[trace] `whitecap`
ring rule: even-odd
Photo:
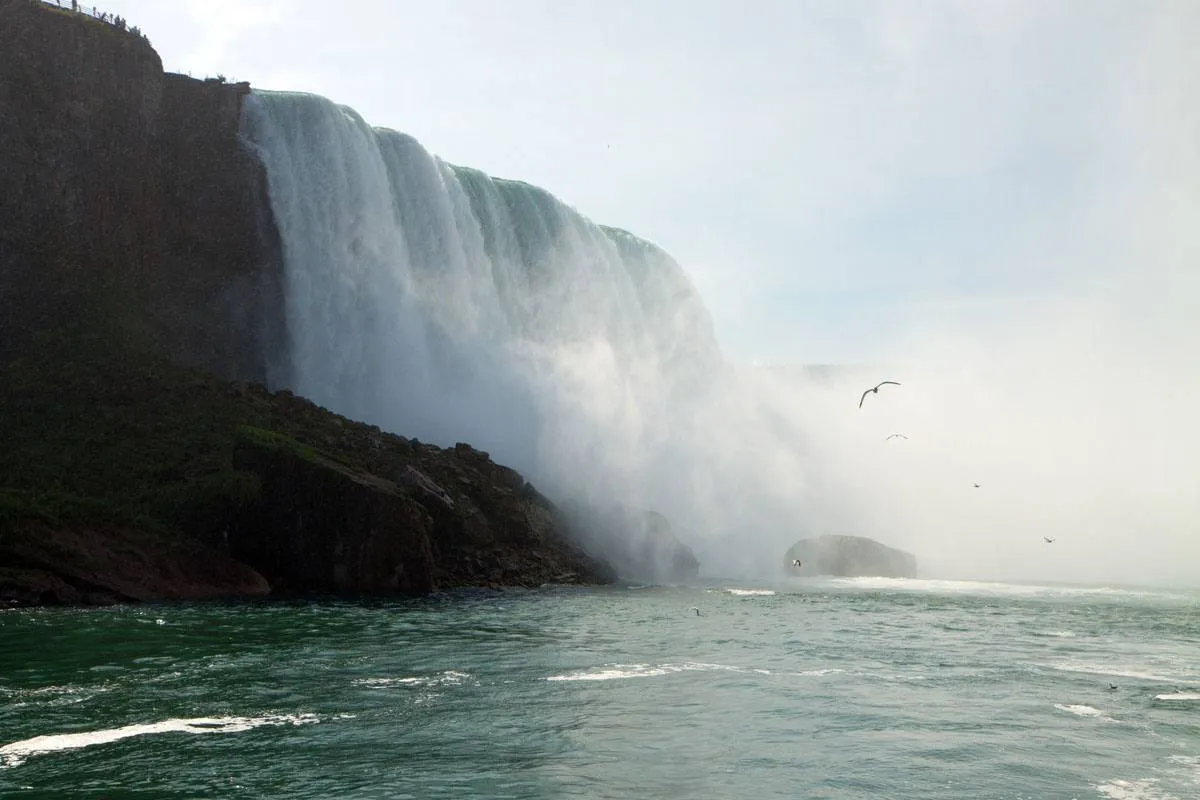
[[[259,717],[233,717],[170,719],[155,723],[129,725],[119,728],[79,733],[44,735],[0,746],[0,768],[14,767],[24,763],[28,757],[45,753],[77,749],[113,742],[132,737],[162,733],[178,732],[196,734],[240,732],[263,726],[291,724],[298,725],[319,722],[318,718],[311,714],[295,715],[271,715]]]
[[[683,672],[700,671],[765,672],[760,670],[752,670],[734,666],[696,662],[686,662],[682,664],[607,664],[600,670],[584,671],[547,677],[546,681],[602,681],[633,678],[653,677]]]
[[[1069,631],[1037,630],[1032,632],[1032,635],[1040,637],[1063,638],[1072,638],[1076,636],[1075,632]]]
[[[1179,800],[1176,796],[1164,792],[1156,787],[1157,779],[1142,779],[1140,780],[1114,780],[1095,786],[1096,790],[1104,797],[1110,800]]]
[[[1054,704],[1054,708],[1082,717],[1098,719],[1107,722],[1115,722],[1117,721],[1104,712],[1091,706],[1080,704]]]
[[[1193,701],[1200,700],[1200,692],[1194,692],[1176,691],[1178,692],[1155,695],[1155,699],[1169,701]]]
[[[472,676],[468,673],[449,670],[431,675],[406,677],[384,677],[355,679],[352,684],[376,688],[386,688],[399,686],[416,687],[447,686],[460,685]]]
[[[730,588],[725,590],[731,594],[737,596],[772,596],[776,594],[775,590],[763,589],[750,589]]]
[[[1104,586],[1075,586],[1007,583],[998,581],[984,581],[908,578],[891,578],[876,576],[864,576],[851,578],[830,578],[829,582],[836,585],[878,590],[901,590],[943,594],[1060,598],[1084,597],[1147,598],[1195,603],[1196,598],[1193,594],[1145,588],[1128,588]]]
[[[1061,671],[1077,673],[1121,677],[1155,682],[1174,683],[1189,682],[1193,676],[1183,674],[1163,675],[1125,666],[1113,666],[1080,662],[1069,661],[1045,665],[1050,668]]]

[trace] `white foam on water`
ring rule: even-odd
[[[1050,630],[1042,631],[1033,631],[1032,635],[1041,637],[1062,638],[1071,638],[1076,637],[1076,633],[1069,631],[1054,631]]]
[[[53,685],[27,689],[15,689],[0,687],[0,697],[9,697],[15,700],[14,706],[23,706],[32,702],[52,706],[70,705],[83,702],[92,698],[98,693],[106,692],[114,688],[111,682],[88,686],[64,685]]]
[[[1081,717],[1092,718],[1107,722],[1118,722],[1106,713],[1091,706],[1080,704],[1054,704],[1055,708]]]
[[[1200,692],[1190,692],[1178,691],[1178,692],[1155,695],[1155,699],[1169,701],[1195,701],[1200,700]]]
[[[730,594],[737,596],[772,596],[776,594],[775,590],[761,589],[750,589],[730,588],[725,590]]]
[[[1141,779],[1139,780],[1115,780],[1094,786],[1101,796],[1110,800],[1180,800],[1176,796],[1165,792],[1157,788],[1157,779]]]
[[[450,670],[431,675],[406,677],[387,677],[355,679],[352,684],[376,688],[387,688],[401,686],[406,687],[459,686],[472,676],[468,673]]]
[[[89,747],[133,737],[155,734],[177,732],[193,734],[226,733],[241,732],[264,726],[314,724],[320,720],[312,714],[294,715],[270,715],[258,717],[225,717],[178,719],[169,719],[161,722],[129,725],[119,728],[77,733],[44,735],[0,746],[0,768],[10,768],[24,763],[30,756]]]
[[[1138,668],[1121,665],[1107,665],[1073,661],[1066,661],[1043,665],[1056,670],[1077,673],[1122,677],[1132,679],[1178,684],[1192,681],[1197,676],[1187,675],[1182,673],[1167,675],[1149,672]]]
[[[695,662],[686,662],[682,664],[609,664],[598,670],[578,672],[547,677],[546,681],[602,681],[633,678],[653,677],[684,672],[701,671],[727,671],[743,673],[771,674],[764,670],[758,670],[718,664]]]
[[[1011,584],[1000,582],[937,579],[916,579],[876,577],[830,578],[832,584],[874,589],[891,589],[944,594],[1000,595],[1018,597],[1077,597],[1081,596],[1142,597],[1164,598],[1194,602],[1195,598],[1189,595],[1172,592],[1129,588]]]

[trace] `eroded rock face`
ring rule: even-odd
[[[235,518],[229,536],[230,555],[255,566],[268,576],[277,592],[307,593],[424,594],[436,589],[429,536],[433,526],[429,514],[395,484],[340,464],[285,437],[264,432],[239,436],[234,453],[234,468],[256,474],[262,483],[257,502],[251,503]]]
[[[262,484],[257,498],[236,513],[229,535],[230,554],[265,573],[278,593],[316,592],[419,595],[446,588],[473,586],[536,586],[548,583],[589,584],[610,582],[616,578],[611,569],[567,539],[558,510],[512,469],[493,463],[487,454],[461,443],[451,450],[412,442],[368,426],[339,419],[336,426],[346,446],[364,434],[366,447],[351,446],[356,458],[374,455],[351,468],[333,455],[279,433],[243,428],[234,450],[234,468],[255,475]],[[284,393],[285,402],[293,405],[307,402]]]
[[[792,575],[827,575],[843,577],[869,577],[914,578],[918,575],[915,555],[882,544],[869,538],[843,535],[824,535],[797,541],[785,554],[784,562],[786,573]],[[802,566],[798,568],[793,565],[795,559],[802,561]]]
[[[577,503],[564,506],[572,534],[584,548],[611,563],[622,579],[651,583],[679,583],[694,580],[698,575],[700,565],[692,550],[675,535],[670,522],[664,515],[654,511],[641,511],[618,505],[602,508]]]

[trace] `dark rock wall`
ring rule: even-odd
[[[267,209],[264,168],[237,137],[241,99],[249,88],[164,74],[159,57],[145,40],[103,22],[32,0],[0,0],[0,361],[20,353],[36,335],[81,328],[229,377],[264,380],[283,328],[280,285],[282,265],[277,235]]]

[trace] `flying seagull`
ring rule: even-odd
[[[978,483],[974,483],[973,486],[975,488],[980,488],[981,486],[982,485]]]
[[[876,385],[875,387],[865,390],[860,398],[859,408],[861,408],[867,394],[873,393],[877,394],[879,389],[881,386],[890,384],[900,386],[900,383],[893,381],[883,381]]]
[[[696,616],[700,616],[701,612],[699,608],[697,607],[692,607],[688,610],[690,610],[694,611]]]
[[[802,567],[802,561],[799,559],[793,559],[792,564],[793,568],[798,568]]]
[[[1054,543],[1056,540],[1056,538],[1046,537],[1044,536],[1043,538],[1046,543]]]
[[[885,440],[890,440],[894,438],[901,438],[906,439],[910,438],[905,435],[897,433],[887,436]]]

